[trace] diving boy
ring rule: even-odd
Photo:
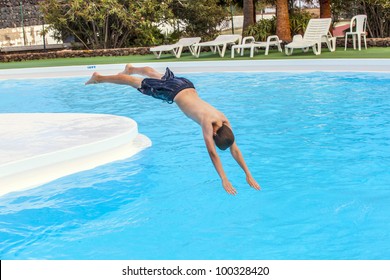
[[[176,77],[168,67],[164,75],[150,67],[134,67],[130,64],[127,64],[123,72],[115,75],[101,75],[95,72],[89,80],[85,83],[86,85],[98,83],[111,83],[131,86],[137,89],[142,93],[165,101],[169,104],[175,102],[185,115],[200,125],[202,129],[203,136],[208,153],[215,168],[222,182],[223,187],[227,193],[235,195],[237,192],[230,182],[223,168],[215,146],[222,150],[230,149],[231,154],[236,161],[246,174],[246,180],[249,185],[259,191],[260,186],[252,176],[247,166],[240,150],[237,145],[229,122],[225,115],[199,97],[192,82],[183,77]],[[133,76],[134,74],[146,77]]]

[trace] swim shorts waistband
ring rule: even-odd
[[[160,79],[146,78],[142,81],[141,86],[138,90],[142,93],[153,97],[157,99],[160,99],[168,103],[172,103],[177,94],[183,90],[189,88],[195,88],[192,82],[185,78],[179,77],[175,77],[174,73],[167,67],[164,76]]]

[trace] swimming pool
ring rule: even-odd
[[[186,118],[176,107],[144,96],[125,86],[96,85],[88,87],[81,86],[86,78],[12,80],[0,81],[0,113],[27,112],[45,112],[104,113],[130,117],[138,123],[140,133],[147,135],[154,145],[131,158],[65,177],[31,190],[0,197],[0,259],[390,259],[390,196],[388,167],[390,162],[390,102],[388,96],[390,77],[388,73],[216,73],[214,74],[186,74],[195,84],[201,96],[226,114],[235,130],[237,141],[254,176],[263,187],[258,193],[246,185],[244,174],[226,152],[221,154],[225,169],[238,194],[234,198],[225,193],[205,150],[199,127]]]

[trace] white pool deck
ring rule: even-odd
[[[314,72],[318,71],[323,72],[390,72],[390,47],[389,50],[389,59],[303,59],[267,60],[240,60],[218,61],[180,62],[173,62],[137,63],[133,63],[134,66],[151,66],[162,72],[168,67],[173,71],[177,73],[218,72]],[[95,71],[104,74],[114,74],[123,70],[125,64],[106,64],[104,65],[93,65],[60,67],[45,67],[37,68],[15,69],[0,70],[0,80],[9,79],[42,78],[55,77],[89,76]]]
[[[130,157],[151,145],[151,141],[145,136],[139,133],[136,122],[128,118],[111,115],[97,114],[53,114],[47,113],[21,114],[0,114],[0,195],[16,191],[26,190],[67,175],[92,168],[114,161]]]
[[[136,122],[128,118],[110,115],[88,114],[57,114],[45,113],[27,114],[0,114],[0,195],[32,188],[67,175],[96,167],[103,164],[130,157],[144,149],[151,146],[151,142],[146,136],[139,134]],[[162,72],[169,66],[175,73],[217,72],[315,72],[319,71],[330,72],[363,72],[377,72],[390,73],[390,59],[320,59],[290,60],[245,60],[218,61],[150,63],[148,64],[134,63],[134,66],[151,66]],[[0,80],[14,79],[68,77],[82,76],[87,78],[95,71],[105,74],[113,74],[123,70],[125,64],[111,64],[109,65],[94,65],[0,70]]]

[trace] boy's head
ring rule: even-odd
[[[216,145],[219,149],[224,150],[225,150],[231,146],[234,142],[235,139],[232,130],[227,126],[223,124],[216,132],[216,133],[213,137]]]

